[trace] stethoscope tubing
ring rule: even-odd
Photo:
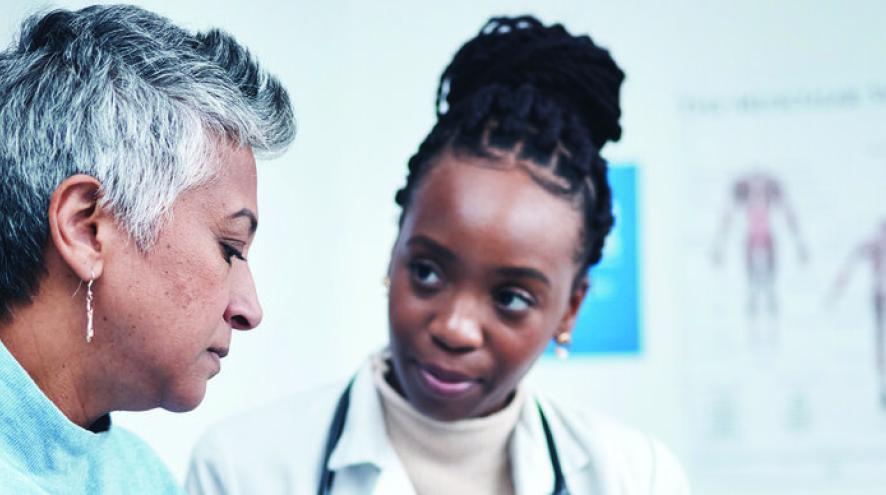
[[[347,413],[349,409],[351,392],[355,378],[352,378],[338,401],[328,433],[324,450],[322,469],[318,489],[318,495],[329,495],[334,482],[335,472],[329,469],[328,463],[333,451],[341,438],[345,425]],[[548,422],[540,403],[536,400],[536,405],[544,432],[554,477],[553,495],[569,495],[569,493],[562,470],[556,445]]]

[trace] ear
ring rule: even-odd
[[[589,279],[586,273],[581,279],[576,282],[570,294],[566,312],[563,317],[558,328],[557,332],[554,336],[555,340],[560,335],[565,334],[571,336],[579,310],[586,295],[589,287]]]
[[[113,230],[113,217],[97,205],[101,183],[91,176],[79,174],[68,178],[61,183],[52,194],[48,212],[50,238],[57,252],[81,281],[100,277],[103,269],[103,238]]]

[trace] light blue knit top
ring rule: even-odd
[[[184,493],[173,477],[151,448],[133,434],[119,427],[111,426],[105,432],[95,433],[80,427],[68,420],[56,406],[47,398],[1,342],[0,345],[0,493],[29,494],[174,494]]]

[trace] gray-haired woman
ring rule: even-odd
[[[232,329],[249,330],[260,322],[261,312],[246,257],[257,224],[255,152],[279,152],[293,139],[294,127],[288,96],[277,80],[266,74],[234,39],[218,30],[194,35],[151,13],[131,6],[96,6],[77,11],[60,10],[26,20],[16,43],[0,53],[0,487],[12,493],[159,493],[179,490],[164,466],[142,441],[110,424],[109,412],[160,407],[174,411],[191,410],[202,401],[207,380],[219,371],[219,361],[228,353]]]

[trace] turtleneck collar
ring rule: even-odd
[[[374,355],[372,364],[375,384],[381,398],[387,431],[392,444],[419,494],[442,493],[462,493],[456,488],[462,486],[474,493],[513,493],[508,450],[509,441],[523,410],[524,394],[520,386],[510,401],[503,409],[485,417],[464,419],[456,421],[441,421],[426,416],[417,410],[390,385],[385,377],[390,372],[386,352]]]

